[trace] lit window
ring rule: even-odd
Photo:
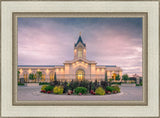
[[[41,82],[44,82],[45,80],[45,74],[42,74],[42,77]]]
[[[32,71],[30,68],[28,71],[29,75]]]
[[[78,51],[78,58],[82,58],[82,48],[79,48]]]

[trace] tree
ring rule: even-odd
[[[37,73],[38,83],[39,81],[39,80],[42,76],[42,72],[41,71],[37,71],[36,75]]]
[[[19,78],[20,71],[17,72],[17,76],[18,78],[16,79],[20,79]]]
[[[105,81],[107,82],[108,81],[107,76],[107,72],[105,72]]]
[[[111,78],[110,77],[109,82],[111,82],[115,79]]]
[[[55,71],[54,77],[54,81],[57,81],[56,74],[56,73]]]
[[[33,74],[29,74],[29,78],[30,80],[34,80],[35,79],[35,75]]]
[[[118,75],[120,74],[116,75],[116,80],[120,80],[120,75]]]
[[[126,74],[125,73],[122,77],[123,80],[125,81],[129,79],[128,75]]]
[[[35,81],[36,83],[36,78],[37,78],[36,74],[34,74]]]

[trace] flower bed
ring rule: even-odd
[[[54,82],[50,85],[43,85],[41,88],[41,93],[53,94],[57,94],[62,95],[62,94],[69,95],[81,95],[79,96],[84,95],[106,95],[115,94],[120,92],[120,89],[118,85],[114,86],[108,86],[107,81],[105,84],[105,81],[101,82],[102,84],[101,86],[96,80],[93,84],[93,82],[89,82],[85,80],[86,81],[71,81],[70,83],[66,82]]]

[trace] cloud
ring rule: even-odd
[[[18,21],[18,64],[31,65],[31,64],[36,65],[40,64],[42,65],[46,65],[50,64],[55,65],[62,65],[65,60],[72,60],[74,55],[73,56],[74,43],[77,41],[79,32],[82,31],[82,40],[86,43],[87,47],[87,59],[96,61],[100,65],[116,65],[122,68],[124,73],[130,74],[135,73],[142,74],[142,19],[132,18],[129,19],[125,18],[120,18],[114,19],[110,18],[98,18],[100,19],[94,18],[19,18]]]

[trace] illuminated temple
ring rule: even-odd
[[[74,59],[69,61],[66,61],[62,64],[64,65],[18,65],[18,69],[20,73],[19,76],[19,78],[24,78],[25,82],[32,81],[30,80],[29,79],[29,74],[33,73],[36,77],[36,72],[39,71],[43,72],[42,73],[42,79],[39,80],[42,82],[49,82],[53,80],[54,78],[55,72],[56,74],[56,76],[57,80],[64,81],[69,81],[77,79],[80,80],[86,79],[87,80],[92,81],[99,80],[97,81],[104,80],[105,78],[105,74],[106,74],[108,79],[113,78],[111,79],[115,79],[117,74],[119,74],[120,78],[122,78],[122,70],[121,68],[116,66],[117,65],[97,65],[96,61],[91,61],[87,59],[86,58],[86,44],[84,43],[80,33],[78,40],[74,45]]]

